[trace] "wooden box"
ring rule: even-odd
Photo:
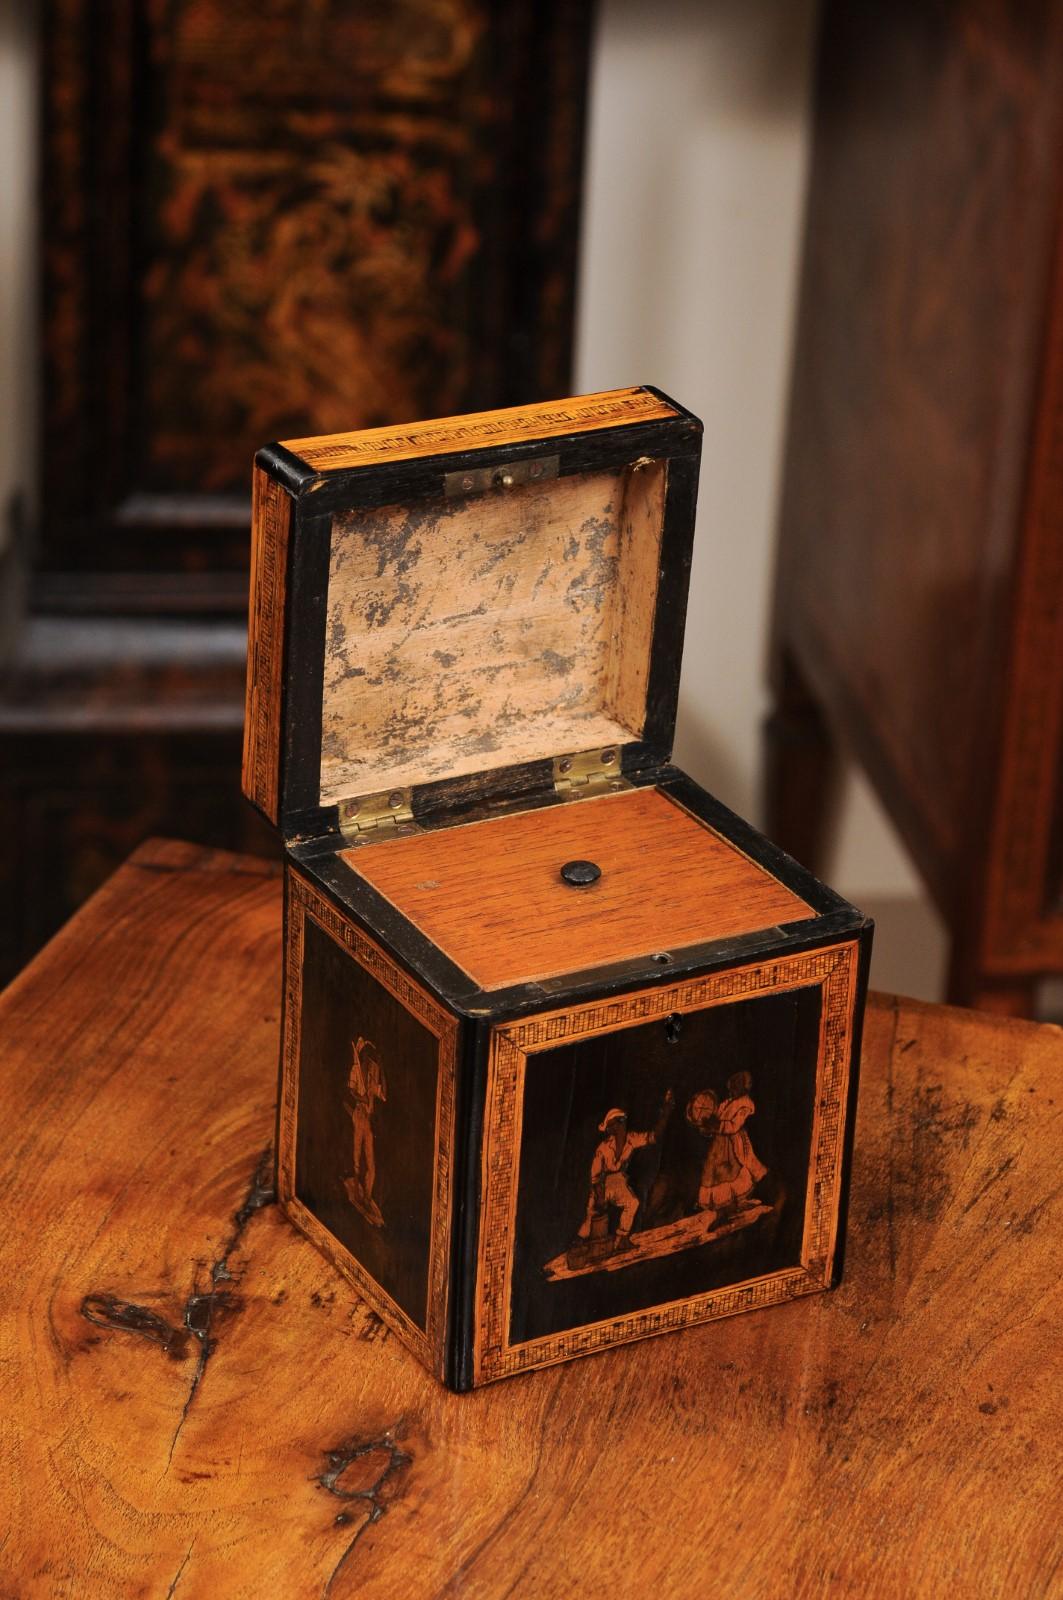
[[[286,966],[277,1156],[279,1197],[289,1216],[432,1371],[455,1389],[829,1287],[840,1274],[861,1016],[871,931],[868,921],[670,764],[700,456],[701,424],[654,388],[636,388],[529,407],[269,446],[257,455],[244,792],[283,833],[287,853]]]

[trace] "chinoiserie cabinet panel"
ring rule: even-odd
[[[1063,748],[1063,310],[1059,202],[1063,162],[1063,11],[1050,3],[846,4],[829,0],[821,21],[812,170],[783,499],[772,656],[775,700],[768,741],[769,829],[814,866],[829,806],[837,739],[864,765],[944,914],[952,940],[950,998],[1016,1012],[1032,1009],[1034,981],[1063,967],[1060,753]]]
[[[250,457],[263,440],[369,426],[565,393],[569,368],[588,14],[575,0],[400,0],[372,7],[355,0],[287,0],[265,7],[250,0],[117,1],[103,12],[92,0],[49,0],[43,32],[45,431],[42,562],[48,571],[241,571],[246,563]]]
[[[246,615],[252,453],[266,439],[378,425],[568,392],[590,8],[571,0],[404,0],[378,7],[347,0],[284,0],[266,7],[245,1],[49,0],[40,13],[40,512],[24,553],[29,621],[0,681],[0,807],[10,823],[0,847],[0,878],[18,884],[26,915],[8,930],[0,971],[6,977],[148,831],[173,831],[242,849],[255,843],[238,797],[244,666],[231,626]],[[45,812],[52,821],[46,858],[29,850]],[[196,618],[196,642],[171,624]]]

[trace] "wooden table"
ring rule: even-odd
[[[1059,1030],[875,997],[868,1020],[847,1278],[838,1292],[622,1349],[455,1397],[435,1384],[275,1209],[268,1188],[278,1017],[280,882],[269,864],[159,842],[139,850],[0,999],[5,1091],[2,1364],[0,1594],[24,1596],[334,1597],[673,1596],[1041,1596],[1063,1593],[1059,1474]]]

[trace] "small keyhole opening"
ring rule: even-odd
[[[678,1042],[682,1031],[683,1021],[682,1016],[676,1012],[666,1017],[665,1026],[666,1039],[671,1045]]]

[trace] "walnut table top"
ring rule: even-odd
[[[435,1384],[271,1204],[267,1150],[272,1136],[280,977],[280,879],[270,865],[175,844],[144,846],[0,998],[4,1105],[0,1453],[0,1595],[9,1596],[349,1597],[659,1596],[663,1597],[1063,1595],[1060,1499],[1059,1110],[1063,1037],[1059,1030],[878,997],[869,1006],[846,1278],[838,1292],[638,1344],[457,1396]]]

